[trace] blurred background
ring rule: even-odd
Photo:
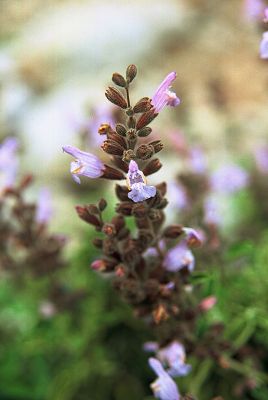
[[[76,310],[54,312],[52,302],[44,311],[50,284],[49,280],[29,277],[19,284],[6,271],[1,273],[0,292],[0,399],[100,400],[151,399],[149,385],[153,377],[147,366],[147,357],[143,354],[142,344],[151,337],[145,326],[133,317],[130,309],[115,295],[108,282],[89,270],[89,265],[98,253],[89,242],[95,233],[78,219],[74,209],[74,205],[97,201],[102,195],[110,198],[107,218],[112,214],[115,201],[111,184],[83,180],[81,187],[73,182],[69,170],[70,157],[62,153],[61,146],[70,144],[98,154],[100,138],[97,132],[99,124],[115,117],[103,93],[114,71],[123,73],[127,65],[133,63],[138,66],[138,77],[131,94],[133,99],[152,95],[166,74],[175,69],[178,75],[173,87],[182,102],[178,108],[164,110],[155,123],[155,136],[163,141],[166,147],[160,157],[165,167],[151,180],[155,183],[163,179],[173,182],[187,164],[179,155],[184,144],[202,149],[203,163],[209,171],[234,162],[246,169],[251,183],[239,193],[235,193],[221,215],[221,229],[224,245],[212,260],[206,252],[196,254],[201,272],[207,270],[198,283],[203,284],[202,295],[215,294],[219,300],[209,319],[222,322],[227,326],[226,337],[244,351],[266,353],[268,349],[267,292],[268,286],[267,171],[258,169],[255,153],[268,144],[268,64],[259,58],[259,45],[265,26],[259,13],[247,0],[139,0],[46,0],[0,0],[0,143],[8,136],[19,138],[20,175],[34,174],[34,183],[27,191],[26,198],[31,202],[36,201],[41,186],[49,187],[52,195],[53,216],[49,225],[49,231],[63,234],[68,238],[61,255],[68,267],[58,273],[65,286],[72,291],[82,287],[83,293]],[[226,400],[238,398],[264,400],[268,398],[267,357],[256,362],[261,373],[249,380],[255,365],[243,360],[244,354],[226,372],[210,365],[182,382],[183,391],[193,392],[200,400],[208,400],[219,394]],[[168,218],[180,222],[180,207],[176,202],[179,195],[175,193],[169,206]],[[228,290],[223,290],[221,269],[224,264]],[[227,380],[232,388],[226,392],[223,381]],[[236,303],[231,311],[227,306],[229,301]]]

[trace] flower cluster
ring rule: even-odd
[[[165,197],[167,189],[166,182],[161,182],[153,186],[147,180],[150,175],[158,171],[162,166],[159,159],[153,156],[164,148],[161,140],[150,141],[149,137],[152,131],[150,125],[166,105],[174,107],[180,104],[180,99],[169,89],[176,77],[175,71],[168,74],[151,98],[145,96],[132,106],[130,98],[130,87],[137,73],[137,66],[131,65],[127,68],[125,77],[117,72],[111,77],[116,86],[110,86],[105,93],[107,99],[121,110],[119,116],[125,115],[124,119],[112,126],[104,121],[98,128],[98,133],[105,138],[100,148],[111,157],[108,161],[69,145],[62,149],[75,159],[71,163],[71,173],[75,181],[80,183],[80,176],[118,180],[125,180],[125,185],[116,184],[115,192],[119,201],[116,207],[116,215],[109,221],[105,221],[103,213],[107,205],[106,199],[100,199],[97,204],[91,204],[75,207],[80,218],[93,226],[100,235],[93,240],[94,244],[103,254],[91,264],[93,270],[111,277],[115,288],[133,308],[136,316],[142,318],[150,326],[155,340],[154,349],[156,357],[149,360],[150,365],[159,377],[152,385],[155,397],[164,400],[173,400],[182,399],[173,378],[187,375],[191,370],[191,366],[185,363],[185,350],[193,352],[193,337],[189,334],[194,328],[197,317],[212,307],[211,302],[207,301],[201,306],[191,300],[190,277],[195,265],[194,253],[192,249],[201,245],[203,240],[202,234],[193,229],[175,223],[166,227],[164,210],[168,203]],[[196,169],[200,174],[204,170],[203,157],[199,149],[195,149],[192,154]],[[134,231],[129,230],[126,219],[130,217],[134,219],[136,227]]]

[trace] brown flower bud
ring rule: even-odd
[[[156,118],[158,114],[154,112],[154,109],[153,109],[151,110],[150,110],[141,115],[137,122],[137,123],[136,127],[138,131],[139,130],[146,126],[150,123]]]
[[[118,73],[114,73],[112,77],[112,81],[117,85],[121,87],[125,87],[126,85],[126,81],[124,77]]]
[[[166,182],[163,182],[157,185],[156,186],[157,190],[159,191],[162,196],[165,196],[167,190],[167,186]]]
[[[149,135],[152,131],[152,129],[150,127],[146,126],[145,127],[139,130],[138,133],[137,133],[139,137],[145,137]]]
[[[126,72],[126,76],[129,83],[133,81],[137,74],[137,67],[133,64],[132,64],[128,66]]]
[[[128,204],[133,204],[133,202],[130,202],[129,197],[128,199],[129,188],[128,190],[127,186],[122,186],[117,184],[115,188],[115,190],[117,197],[122,201],[126,201],[130,203]]]
[[[130,232],[131,231],[127,228],[125,227],[121,229],[120,230],[117,235],[117,240],[119,241],[125,239],[129,236]]]
[[[163,198],[157,206],[158,209],[163,209],[168,205],[168,201],[165,197],[164,200]]]
[[[155,310],[153,312],[153,318],[155,323],[158,324],[162,322],[163,321],[167,320],[169,317],[169,315],[167,311],[165,306],[163,304],[159,304]]]
[[[107,123],[103,123],[103,125],[102,123],[98,129],[98,133],[101,135],[106,135],[108,134],[110,130],[112,130],[111,126]]]
[[[107,203],[106,200],[102,198],[103,199],[100,199],[98,203],[98,207],[101,212],[105,210],[104,209],[107,207]]]
[[[182,235],[183,233],[183,226],[178,224],[179,225],[171,225],[164,229],[163,236],[167,238],[174,239],[175,239]]]
[[[139,217],[137,218],[136,216],[136,225],[138,229],[150,229],[150,222],[148,218],[146,217],[143,218]]]
[[[102,178],[104,178],[114,180],[120,180],[125,179],[125,175],[120,171],[116,169],[109,166],[105,165],[105,169],[103,173]]]
[[[123,155],[124,149],[120,144],[112,140],[108,139],[109,140],[105,140],[101,146],[102,149],[107,153],[112,155],[121,156]]]
[[[150,158],[151,158],[154,153],[154,151],[153,147],[149,145],[144,144],[140,146],[139,146],[136,152],[136,155],[139,159],[146,160]]]
[[[134,113],[143,113],[149,111],[152,107],[150,100],[148,97],[144,97],[137,102],[133,108]]]
[[[109,101],[123,109],[126,109],[127,107],[127,103],[125,99],[121,93],[117,89],[113,87],[110,87],[106,90],[105,95],[106,97]]]
[[[123,216],[121,215],[116,215],[118,216],[113,217],[111,221],[111,222],[114,226],[116,230],[116,232],[117,232],[125,226],[125,220]]]
[[[148,211],[148,209],[145,205],[144,203],[137,203],[139,204],[134,204],[132,208],[132,215],[138,218],[143,218],[147,215]]]
[[[81,207],[83,206],[75,206],[76,210],[79,217],[86,222],[96,227],[101,227],[101,223],[99,219],[94,215],[92,215],[89,211],[87,206]]]
[[[93,204],[89,204],[87,207],[87,211],[91,214],[94,214],[99,215],[99,211],[98,207]]]
[[[117,167],[123,171],[127,173],[128,171],[128,163],[124,162],[121,158],[117,157],[114,157],[113,161],[116,167]]]
[[[153,159],[147,164],[143,170],[144,175],[147,176],[152,174],[158,171],[162,166],[162,165],[159,159]]]
[[[149,145],[153,147],[154,151],[154,153],[157,153],[163,149],[163,143],[159,140],[155,140],[157,141],[150,142]]]
[[[102,229],[102,232],[108,236],[112,236],[111,237],[115,235],[116,234],[116,230],[114,225],[113,224],[105,223]]]
[[[125,216],[130,216],[132,213],[133,204],[129,202],[125,201],[124,201],[121,203],[117,204],[116,208],[116,212],[121,214]]]
[[[140,245],[142,249],[146,249],[151,243],[153,241],[154,237],[150,230],[148,229],[141,229],[139,230],[138,239],[139,245]]]
[[[118,135],[119,134],[121,136],[126,136],[127,129],[126,128],[123,124],[118,123],[115,128]]]
[[[109,134],[107,136],[108,140],[112,140],[112,141],[116,142],[125,149],[127,148],[126,142],[124,138],[116,133],[116,132],[112,131],[114,132],[107,133]]]
[[[133,150],[129,149],[129,150],[124,151],[122,160],[125,162],[131,162],[129,161],[135,158],[135,154]]]

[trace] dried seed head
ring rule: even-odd
[[[149,111],[152,107],[150,100],[148,97],[144,97],[137,102],[133,108],[133,112],[136,113],[143,113]]]
[[[132,64],[128,66],[126,72],[126,76],[127,80],[129,83],[133,81],[137,74],[137,67],[133,64]]]
[[[98,133],[101,135],[107,135],[110,130],[112,129],[110,125],[107,123],[103,123],[103,125],[102,123],[98,129]]]
[[[183,233],[183,226],[178,224],[179,225],[171,225],[164,229],[163,236],[167,238],[174,239],[175,239],[182,235]]]
[[[126,136],[127,129],[126,128],[123,124],[118,123],[116,126],[116,129],[115,127],[117,134],[119,134],[121,136]]]
[[[149,145],[151,145],[153,147],[154,151],[154,153],[157,153],[163,149],[163,143],[159,140],[155,140],[157,141],[150,142]]]
[[[133,150],[129,149],[129,150],[124,151],[122,159],[125,162],[129,162],[133,159],[135,158],[135,154]]]
[[[158,171],[162,166],[162,165],[159,159],[153,159],[147,164],[143,170],[144,175],[147,176],[152,174]]]
[[[139,137],[145,137],[149,135],[152,131],[152,129],[151,128],[146,126],[146,127],[143,128],[138,131],[137,133]]]
[[[102,177],[103,178],[114,180],[121,180],[125,179],[125,175],[120,171],[116,169],[109,166],[105,165],[105,168]]]
[[[140,146],[139,146],[136,152],[136,155],[139,159],[146,160],[150,158],[151,158],[154,153],[154,149],[153,146],[148,145],[144,144]]]
[[[143,128],[153,121],[157,116],[159,114],[155,113],[154,109],[151,110],[150,110],[141,115],[137,122],[137,123],[136,127],[138,131],[139,130]]]
[[[113,87],[110,87],[106,90],[105,95],[106,97],[109,101],[123,109],[126,109],[127,107],[127,103],[125,99],[121,93],[117,89]]]
[[[109,140],[105,140],[101,146],[101,147],[106,153],[117,156],[122,156],[124,151],[124,148],[118,143],[112,140],[108,139]]]
[[[112,77],[113,82],[117,85],[121,87],[126,87],[126,81],[124,77],[120,74],[118,73],[114,73]]]

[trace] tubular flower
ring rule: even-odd
[[[186,356],[184,346],[177,341],[174,341],[164,348],[160,349],[157,354],[158,357],[161,362],[168,367],[167,372],[173,377],[186,376],[191,370],[191,365],[185,364],[185,360]]]
[[[75,161],[71,162],[71,166],[70,171],[75,181],[80,184],[80,179],[77,175],[82,175],[91,178],[97,178],[103,175],[105,166],[99,158],[93,154],[82,151],[75,147],[69,145],[63,147],[63,151],[69,154],[75,158]]]
[[[176,78],[176,72],[170,72],[172,73],[168,74],[157,89],[152,98],[151,103],[153,106],[156,113],[159,113],[166,105],[174,107],[179,105],[180,104],[180,100],[177,96],[175,92],[170,91],[170,88],[172,83]]]
[[[268,59],[268,31],[263,33],[263,37],[260,46],[260,57],[263,59]]]
[[[180,400],[180,395],[177,386],[173,380],[164,369],[160,361],[154,358],[149,358],[149,365],[159,377],[150,385],[154,393],[155,398],[162,400]]]
[[[130,192],[128,193],[128,197],[135,202],[139,202],[150,198],[155,196],[156,192],[156,188],[154,186],[150,186],[146,184],[146,177],[145,179],[143,172],[138,169],[138,165],[135,161],[131,160],[129,164],[129,168],[127,176],[127,185]]]
[[[185,267],[187,267],[190,273],[191,272],[192,272],[194,268],[195,260],[193,254],[187,245],[187,241],[186,240],[182,240],[178,245],[168,251],[164,259],[163,265],[165,269],[171,272],[176,272],[180,270]]]
[[[17,158],[16,153],[18,146],[18,142],[16,138],[10,137],[5,140],[0,146],[0,187],[4,187],[12,186],[14,183],[16,178],[18,167],[18,162]]]

